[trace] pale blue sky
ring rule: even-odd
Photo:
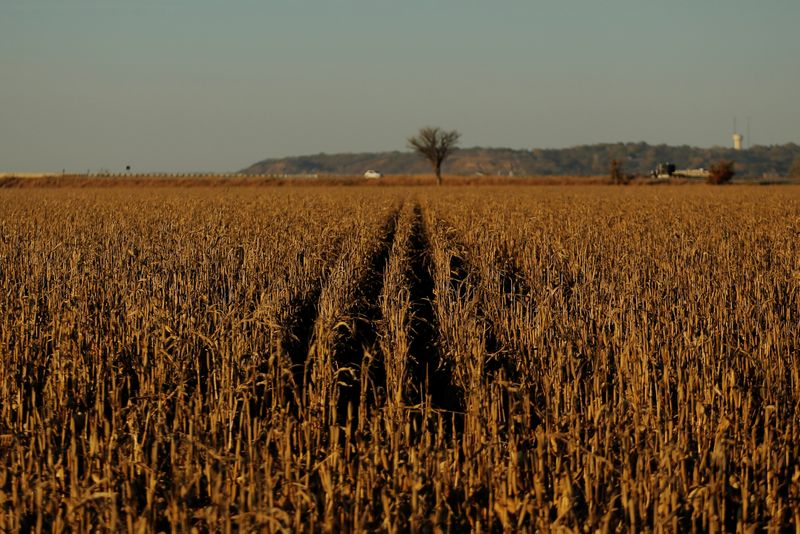
[[[800,142],[800,3],[796,0],[624,0],[497,1],[449,0],[271,0],[0,0],[0,171],[120,169],[129,164],[139,171],[235,170],[267,157],[343,151],[405,150],[405,138],[426,124],[461,130],[462,146],[561,147],[587,143],[629,141],[707,146],[729,143],[734,115],[742,131],[749,116],[755,144]]]

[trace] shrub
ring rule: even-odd
[[[709,170],[708,183],[718,185],[729,182],[735,174],[734,169],[734,162],[729,160],[722,160],[714,164],[712,164]]]

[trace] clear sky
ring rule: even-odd
[[[128,164],[141,171],[237,170],[263,158],[317,153],[405,150],[405,138],[426,124],[461,130],[462,146],[561,147],[588,143],[630,141],[706,146],[729,145],[734,115],[742,131],[749,116],[754,144],[800,143],[800,0],[481,0],[0,0],[0,171],[121,169]]]

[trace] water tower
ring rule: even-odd
[[[732,137],[734,150],[742,150],[744,136],[737,132],[736,124],[736,120],[734,117],[733,128],[733,133]]]
[[[734,133],[732,137],[733,141],[733,146],[734,150],[742,150],[744,136],[738,133]]]

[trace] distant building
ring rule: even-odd
[[[655,169],[650,174],[652,178],[659,179],[668,179],[673,177],[690,178],[704,178],[708,176],[708,171],[703,168],[678,169],[674,163],[667,162],[665,163],[659,163]]]
[[[669,162],[659,163],[656,168],[656,169],[651,172],[651,177],[661,179],[668,178],[672,177],[676,170],[676,165]]]

